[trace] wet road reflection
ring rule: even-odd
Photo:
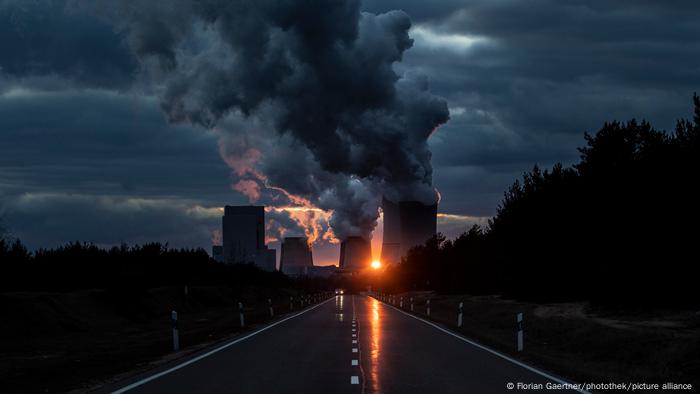
[[[344,320],[344,314],[343,310],[344,304],[344,296],[342,295],[337,295],[335,298],[335,313],[336,321],[343,322]]]
[[[370,384],[371,382],[370,391],[373,392],[380,392],[380,367],[381,345],[381,313],[380,304],[378,300],[371,298],[371,309],[369,322],[370,326],[370,351],[369,364]]]

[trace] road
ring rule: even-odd
[[[97,392],[160,393],[487,393],[508,393],[507,384],[520,382],[545,385],[558,379],[474,344],[435,325],[416,318],[372,298],[361,295],[343,295],[329,300],[215,348],[113,386],[105,387]]]

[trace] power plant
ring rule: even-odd
[[[303,275],[308,269],[308,267],[313,267],[313,260],[311,247],[308,244],[308,239],[305,237],[284,237],[281,247],[281,251],[280,270],[286,274],[291,275]]]
[[[276,251],[265,246],[265,210],[263,206],[225,206],[222,221],[222,245],[213,247],[212,254],[215,259],[227,263],[253,263],[262,269],[272,271],[276,270]],[[417,201],[405,201],[393,202],[383,197],[382,206],[384,226],[381,256],[381,261],[386,264],[398,263],[412,247],[422,245],[436,234],[437,220],[437,204],[427,205]],[[333,273],[334,267],[314,267],[312,251],[306,237],[284,237],[281,246],[280,271],[293,276],[325,276]],[[352,272],[368,268],[372,259],[371,244],[369,240],[359,236],[350,236],[341,242],[339,265],[341,271]]]
[[[264,218],[265,212],[263,206],[225,206],[222,221],[222,258],[225,263],[253,263],[262,269],[270,271],[274,271],[276,267],[276,250],[267,248],[265,244],[265,222]]]
[[[339,266],[340,269],[350,271],[366,269],[370,264],[372,259],[371,246],[370,242],[362,237],[356,236],[351,236],[341,242]]]
[[[395,203],[383,197],[382,206],[384,226],[381,259],[383,263],[398,263],[412,247],[422,245],[436,234],[437,222],[437,204],[427,205],[417,201],[402,201]]]

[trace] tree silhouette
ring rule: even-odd
[[[691,279],[696,268],[694,247],[698,234],[696,227],[700,219],[696,181],[700,172],[700,97],[693,95],[694,121],[679,120],[673,133],[656,130],[647,121],[608,122],[594,135],[584,134],[585,145],[579,149],[580,161],[569,169],[559,164],[544,172],[537,165],[510,186],[486,230],[475,227],[451,242],[439,237],[411,251],[396,271],[396,276],[405,282],[394,285],[401,288],[427,288],[421,278],[427,278],[435,290],[446,292],[464,291],[475,294],[500,293],[517,298],[542,301],[589,300],[604,306],[641,306],[655,304],[678,305],[698,302],[700,292]]]

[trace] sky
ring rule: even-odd
[[[692,94],[700,89],[700,4],[694,1],[473,0],[399,1],[386,0],[342,1],[342,8],[327,6],[328,1],[306,2],[305,8],[276,1],[259,8],[212,7],[192,13],[188,0],[152,3],[124,1],[124,8],[107,1],[0,0],[0,217],[7,228],[31,248],[52,247],[77,239],[105,246],[160,241],[175,247],[205,247],[208,251],[220,228],[223,205],[268,204],[268,241],[276,248],[282,235],[306,235],[317,240],[314,246],[315,264],[335,264],[339,250],[334,236],[354,231],[372,232],[375,256],[381,239],[381,217],[377,222],[375,201],[383,192],[424,197],[422,186],[434,186],[440,193],[438,230],[452,237],[494,215],[504,190],[533,165],[573,164],[586,132],[594,132],[608,120],[647,119],[658,128],[671,130],[677,119],[690,116]],[[348,131],[332,142],[320,129],[307,134],[301,112],[312,119],[324,119],[328,112],[338,113],[333,125]],[[253,61],[261,45],[282,59],[260,72]],[[339,88],[304,97],[304,90],[318,79]],[[291,64],[295,70],[280,89],[276,84]],[[284,26],[313,26],[292,36]],[[395,176],[406,168],[417,169],[404,179]],[[430,118],[421,129],[401,130]],[[262,30],[273,38],[261,44]]]

